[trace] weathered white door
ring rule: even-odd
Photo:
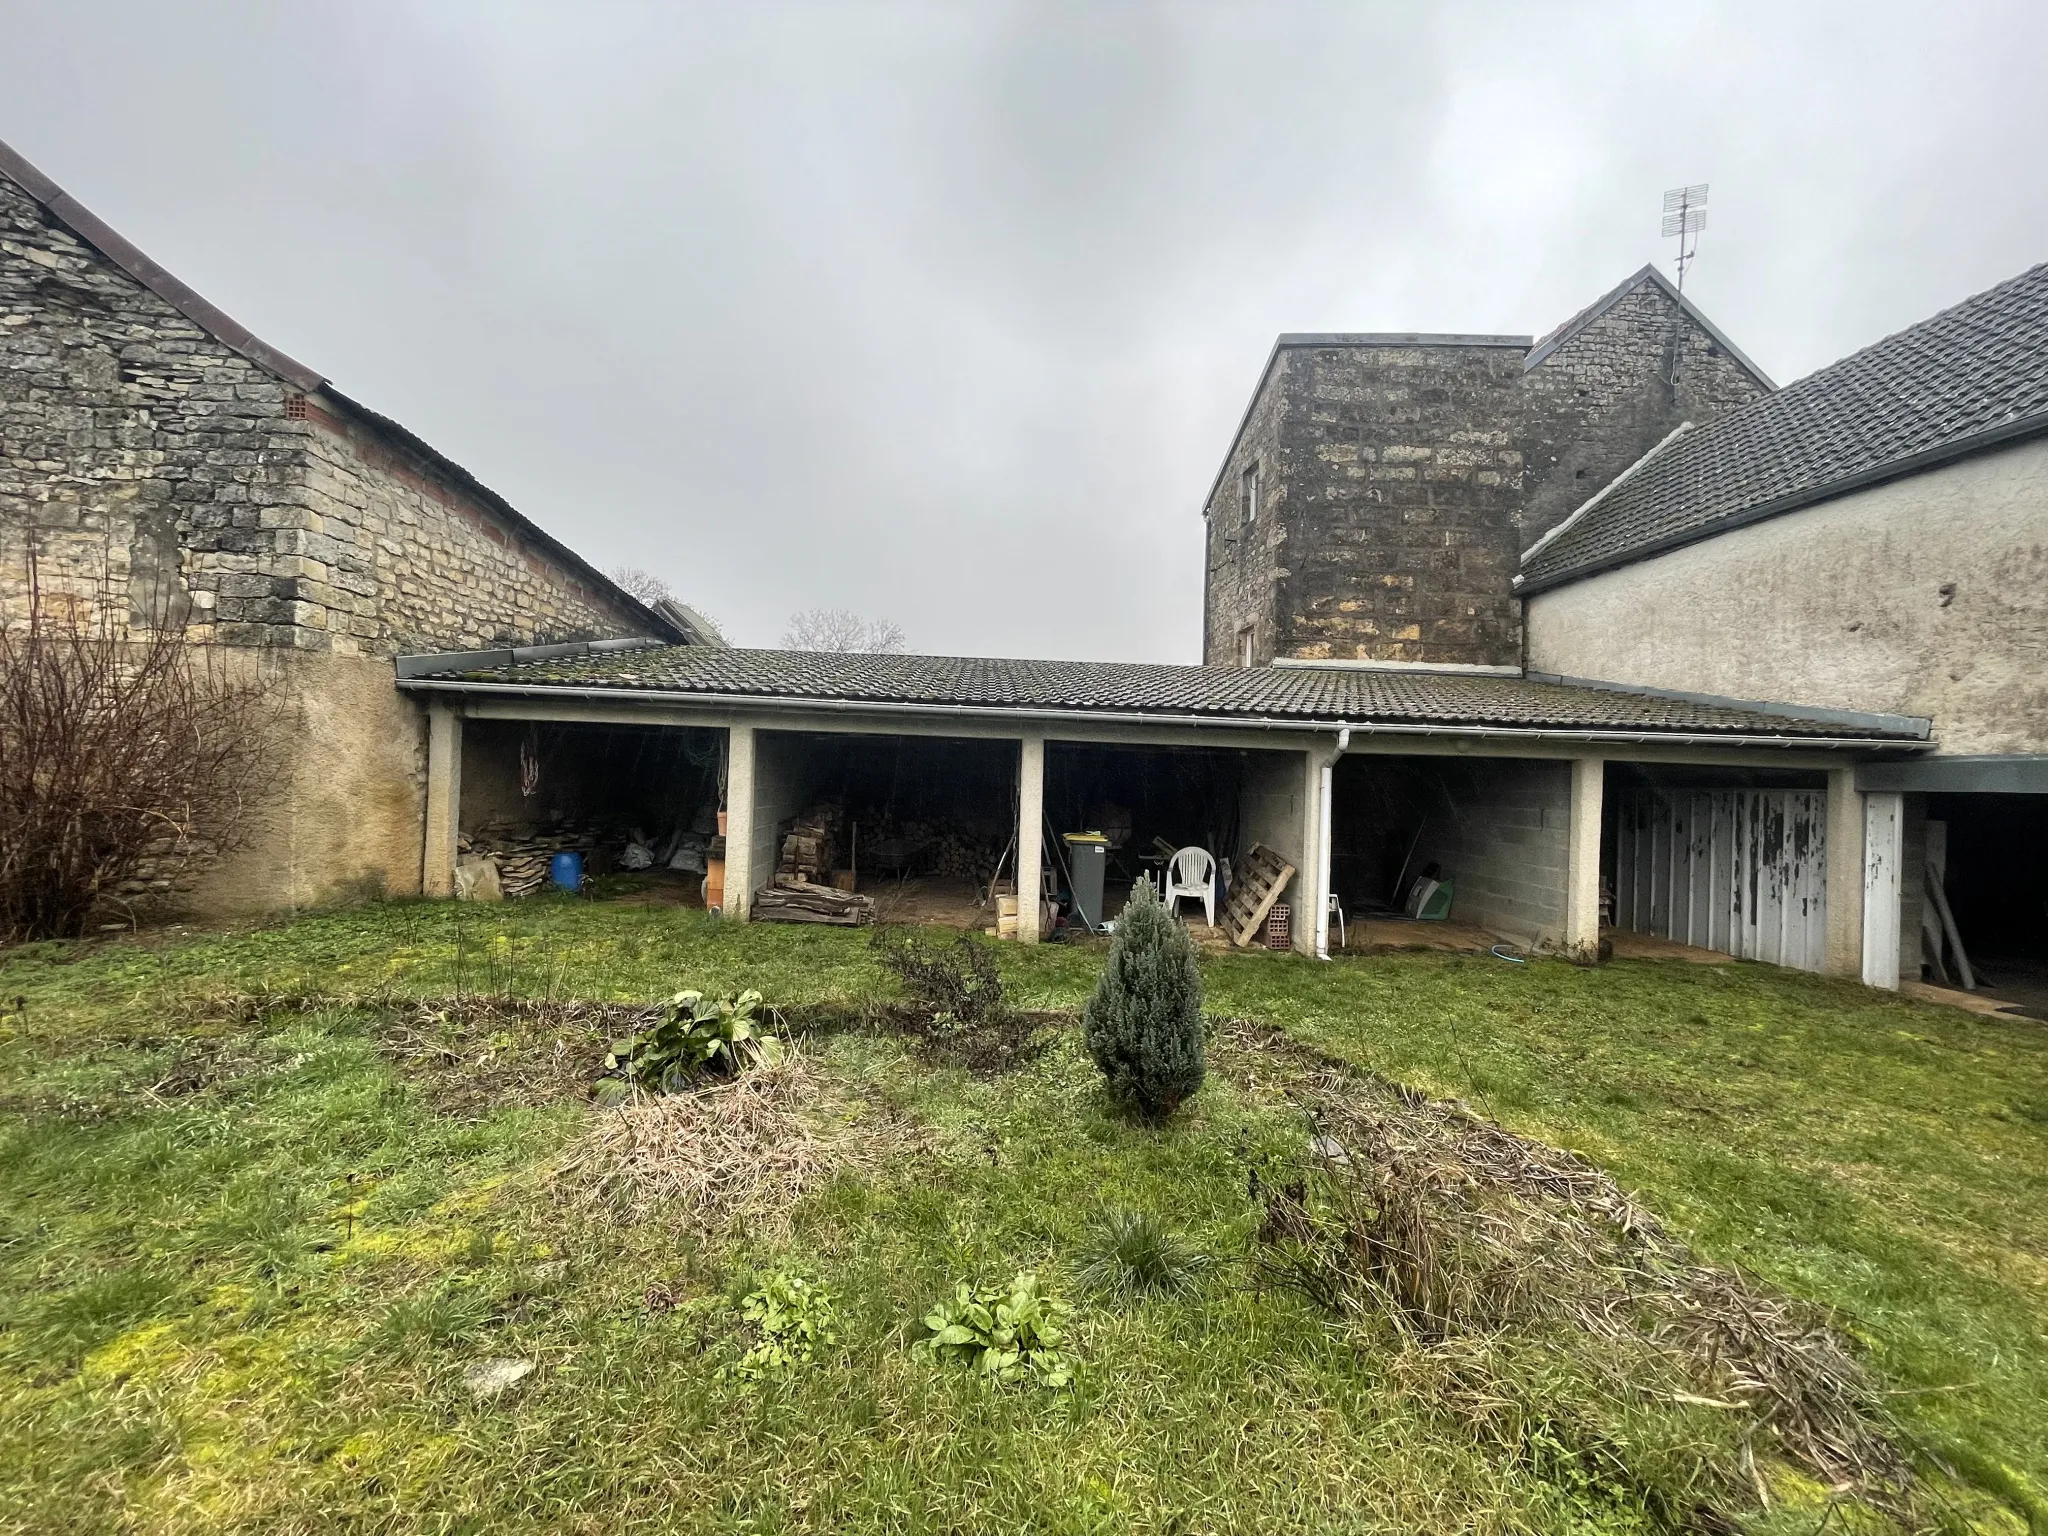
[[[1719,790],[1641,789],[1616,795],[1615,918],[1616,926],[1738,956],[1816,972],[1823,967],[1826,929],[1826,793],[1821,790]]]

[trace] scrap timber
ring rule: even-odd
[[[1222,914],[1222,926],[1236,947],[1249,946],[1296,870],[1294,866],[1262,844],[1253,843],[1235,872],[1229,897]]]

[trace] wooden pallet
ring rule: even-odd
[[[1232,888],[1220,920],[1233,945],[1244,948],[1250,945],[1273,906],[1297,869],[1264,845],[1253,843],[1247,852],[1240,868],[1234,870]]]

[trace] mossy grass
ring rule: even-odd
[[[918,1316],[963,1278],[1035,1271],[1080,1302],[1076,1266],[1104,1209],[1145,1210],[1206,1253],[1244,1252],[1256,1219],[1244,1164],[1300,1155],[1300,1116],[1247,1074],[1212,1069],[1202,1093],[1162,1127],[1134,1122],[1109,1098],[1073,1027],[1016,1070],[990,1077],[927,1061],[904,1040],[849,1029],[808,1043],[821,1072],[920,1127],[931,1153],[893,1176],[841,1175],[802,1203],[786,1239],[566,1218],[546,1179],[592,1113],[572,1096],[450,1106],[385,1039],[388,1003],[459,996],[650,1003],[683,987],[762,991],[771,1005],[851,1008],[893,994],[862,934],[723,925],[675,910],[547,899],[487,910],[395,902],[225,933],[37,947],[0,963],[0,1529],[271,1529],[307,1526],[889,1531],[1438,1529],[1655,1530],[1659,1471],[1694,1421],[1591,1400],[1563,1368],[1533,1360],[1517,1379],[1536,1410],[1513,1443],[1473,1436],[1419,1390],[1416,1358],[1218,1272],[1188,1294],[1076,1310],[1077,1386],[1059,1395],[996,1393],[909,1350]],[[1961,1473],[1956,1519],[2016,1531],[2047,1488],[2048,1033],[1757,966],[1624,962],[1593,970],[1427,954],[1317,963],[1252,953],[1202,962],[1211,1015],[1243,1016],[1601,1162],[1706,1254],[1829,1307],[1896,1389],[1901,1416]],[[813,1366],[757,1387],[720,1373],[747,1346],[737,1304],[763,1271],[811,1273],[838,1298],[836,1341]],[[1002,947],[1004,987],[1021,1008],[1077,1009],[1097,980],[1103,947]],[[1573,1425],[1625,1424],[1646,1489],[1577,1453]],[[474,1402],[462,1371],[492,1357],[532,1358],[540,1369],[501,1401]],[[1767,1530],[1812,1530],[1826,1496],[1778,1470]]]

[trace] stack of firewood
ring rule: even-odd
[[[835,803],[825,802],[796,818],[782,839],[776,871],[777,885],[793,880],[829,885],[836,862],[843,809]]]
[[[565,820],[541,828],[530,824],[488,825],[457,837],[457,855],[489,857],[497,863],[502,893],[509,898],[532,894],[547,883],[553,854],[564,851],[589,852],[602,840],[597,828]]]
[[[754,894],[749,914],[754,920],[822,923],[849,926],[865,925],[874,922],[875,904],[872,897],[778,875],[775,885]]]

